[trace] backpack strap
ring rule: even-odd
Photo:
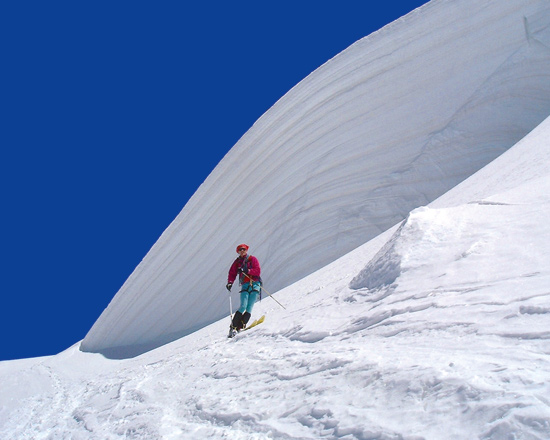
[[[244,271],[248,272],[248,261],[250,256],[247,254],[246,258],[243,261],[240,267],[244,273]],[[242,286],[245,277],[241,274],[239,278],[239,281]]]

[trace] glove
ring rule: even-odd
[[[238,273],[239,274],[247,274],[248,272],[247,268],[240,267],[240,269],[239,267],[237,271]]]
[[[232,283],[228,283],[226,286],[226,289],[229,291],[231,291],[232,285]]]

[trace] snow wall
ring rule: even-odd
[[[134,356],[183,336],[228,315],[228,294],[224,288],[237,243],[246,242],[261,262],[264,285],[271,294],[300,279],[354,249],[405,218],[410,211],[437,198],[515,144],[550,114],[550,3],[546,0],[434,0],[357,42],[309,75],[266,112],[226,155],[139,264],[82,341],[80,349],[119,358]],[[233,304],[238,304],[238,288],[233,288]]]

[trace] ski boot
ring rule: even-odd
[[[232,338],[237,335],[237,330],[232,326],[230,326],[229,331],[228,338]]]

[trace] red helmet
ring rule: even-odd
[[[241,244],[239,245],[238,245],[236,249],[236,250],[238,254],[239,250],[243,248],[246,249],[247,252],[249,248],[249,246],[245,244]]]

